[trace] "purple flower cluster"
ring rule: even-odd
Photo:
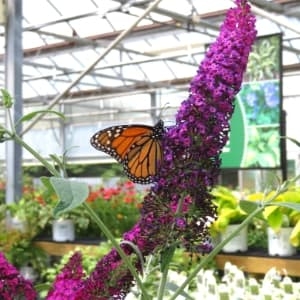
[[[83,286],[83,279],[85,274],[82,267],[82,257],[79,252],[75,252],[71,257],[68,262],[64,267],[56,278],[52,288],[49,292],[47,296],[47,300],[61,300],[66,299],[71,300],[75,300],[79,289]]]
[[[15,267],[8,263],[4,255],[0,251],[0,299],[10,300],[17,299],[24,299],[33,300],[37,299],[37,295],[33,287],[32,282],[23,278]]]
[[[239,91],[250,51],[256,35],[255,26],[255,19],[246,0],[236,0],[237,7],[229,10],[217,41],[210,47],[196,75],[191,82],[189,98],[183,102],[176,116],[176,125],[167,129],[163,141],[164,160],[161,164],[156,184],[151,189],[144,201],[140,220],[133,228],[123,236],[124,240],[134,243],[144,256],[161,250],[166,245],[179,240],[188,250],[209,251],[211,245],[207,242],[208,234],[207,222],[215,216],[215,210],[211,202],[210,190],[215,183],[220,170],[220,154],[228,138],[229,128],[229,121],[234,110],[234,97]],[[124,265],[118,253],[114,249],[99,262],[95,269],[76,292],[77,296],[69,299],[124,299],[133,283],[133,277]],[[126,244],[121,245],[127,255],[133,254],[132,249]],[[139,271],[139,264],[135,262],[136,267]],[[57,284],[55,288],[60,288]]]
[[[79,300],[83,299],[96,300],[119,299],[124,299],[129,290],[133,283],[133,278],[127,267],[123,262],[115,249],[113,249],[110,253],[101,259],[97,264],[94,271],[93,271],[80,290],[76,295],[75,299]],[[125,253],[129,255],[129,253],[126,249],[122,247]],[[139,269],[138,264],[136,264],[138,270]]]

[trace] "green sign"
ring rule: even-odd
[[[275,35],[258,39],[250,56],[243,86],[236,98],[235,105],[235,110],[230,123],[231,125],[229,140],[224,148],[221,156],[222,160],[222,168],[280,168],[281,164],[280,138],[281,134],[280,120],[281,108],[281,57],[280,53],[281,45],[281,35]]]
[[[235,112],[230,122],[231,131],[230,133],[230,137],[228,142],[224,148],[222,154],[222,167],[229,168],[235,166],[242,166],[243,158],[245,154],[246,150],[246,138],[247,138],[245,113],[244,115],[243,111],[243,107],[239,98],[236,102]]]

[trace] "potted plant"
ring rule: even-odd
[[[268,226],[267,230],[268,236],[268,249],[269,255],[276,255],[283,256],[295,254],[297,248],[300,244],[300,212],[292,208],[294,203],[299,205],[300,201],[300,187],[293,186],[286,191],[275,198],[272,202],[278,202],[278,206],[274,205],[266,206],[263,213],[263,216]],[[261,201],[269,201],[276,192],[272,191],[266,195],[262,193],[256,193],[248,196],[248,200]]]
[[[88,204],[93,210],[108,227],[115,237],[121,237],[123,233],[131,229],[138,219],[140,215],[141,200],[143,193],[136,190],[135,185],[129,181],[120,181],[115,186],[109,187],[105,187],[101,186],[92,190],[91,191],[87,200]],[[90,233],[99,237],[101,234],[96,224],[92,223],[90,227]]]
[[[214,222],[211,227],[211,232],[212,236],[220,236],[222,242],[228,235],[232,233],[241,222],[246,218],[247,214],[240,206],[240,200],[236,193],[226,187],[222,186],[218,186],[211,191],[214,198],[212,202],[216,205],[217,211],[217,218]],[[223,252],[235,252],[240,251],[242,252],[247,251],[248,247],[247,234],[247,227],[244,227],[233,239],[223,247]]]
[[[60,242],[70,241],[74,241],[76,237],[82,236],[86,235],[83,233],[88,229],[90,222],[90,218],[86,211],[79,207],[77,207],[67,213],[62,214],[58,219],[51,218],[52,230],[52,240]]]
[[[19,269],[24,278],[28,279],[32,281],[36,281],[40,276],[41,272],[48,266],[49,261],[49,257],[47,253],[42,249],[34,245],[33,240],[30,239],[27,234],[15,232],[14,233],[10,231],[10,234],[14,236],[13,241],[10,245],[10,248],[5,251],[7,257],[11,263]]]
[[[90,223],[90,218],[87,212],[79,206],[69,211],[62,214],[58,217],[54,217],[53,211],[58,202],[57,194],[51,189],[41,189],[37,192],[40,194],[39,202],[43,203],[43,205],[47,207],[49,214],[49,218],[42,234],[47,236],[52,235],[52,240],[60,242],[74,241],[77,234],[81,235],[81,233],[86,231]]]
[[[0,233],[0,251],[4,252],[7,257],[21,272],[27,279],[34,280],[38,277],[41,271],[46,265],[48,261],[48,256],[43,250],[33,245],[33,240],[43,229],[50,217],[47,207],[43,207],[37,201],[28,201],[26,197],[15,203],[1,206],[0,220],[1,224]],[[8,214],[10,218],[6,218]]]

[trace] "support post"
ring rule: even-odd
[[[13,98],[14,100],[14,104],[11,110],[13,123],[22,116],[22,59],[23,55],[22,50],[22,0],[7,0],[7,18],[5,35],[6,39],[5,67],[6,83],[6,88]],[[13,141],[7,141],[6,146],[6,203],[13,203],[21,198],[22,190],[22,150],[21,146]],[[12,125],[9,123],[8,118],[5,119],[8,127]],[[21,130],[20,127],[16,129],[18,134]]]

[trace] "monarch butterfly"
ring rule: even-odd
[[[161,145],[161,140],[164,130],[164,125],[161,119],[155,126],[141,125],[129,125],[113,126],[99,131],[92,136],[90,142],[93,147],[110,155],[123,165],[124,170],[129,179],[137,183],[144,184],[151,183],[158,170],[158,164],[162,159],[163,157]]]

